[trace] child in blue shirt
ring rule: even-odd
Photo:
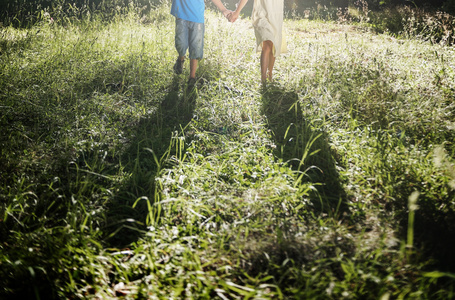
[[[194,85],[196,82],[196,71],[198,64],[198,60],[203,59],[204,33],[204,19],[205,5],[204,0],[173,0],[171,10],[171,14],[176,17],[175,38],[175,46],[178,53],[178,57],[174,66],[174,72],[180,75],[183,71],[183,64],[187,50],[189,50],[190,68],[189,85]],[[227,19],[231,11],[227,10],[220,0],[211,0],[215,5],[223,14]]]

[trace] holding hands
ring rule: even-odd
[[[233,12],[230,10],[227,9],[222,12],[225,18],[226,17],[229,21],[229,18]]]
[[[242,9],[248,1],[249,0],[239,0],[239,2],[235,11],[233,11],[226,9],[224,5],[222,4],[221,0],[212,0],[212,1],[218,8],[228,20],[230,22],[235,22],[238,18]]]
[[[239,17],[241,11],[248,1],[249,0],[239,0],[239,2],[237,5],[237,9],[226,16],[226,17],[229,21],[230,22],[235,22]]]
[[[238,12],[237,10],[233,12],[232,11],[225,17],[227,18],[229,22],[233,23],[234,22],[238,19],[240,12]]]
[[[224,11],[223,12],[224,17],[226,17],[228,21],[233,23],[234,22],[236,21],[239,15],[239,14],[235,12],[237,11],[226,10]]]

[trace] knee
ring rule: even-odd
[[[262,46],[262,50],[267,53],[272,52],[273,46],[273,42],[268,40],[266,41],[264,41]]]

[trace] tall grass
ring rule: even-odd
[[[173,45],[174,26],[167,1],[143,17],[134,9],[107,22],[97,16],[69,22],[43,22],[29,29],[1,28],[1,98],[0,221],[0,292],[2,297],[25,296],[31,299],[111,299],[118,298],[173,299],[306,298],[312,299],[381,298],[453,299],[455,262],[452,257],[454,226],[454,92],[453,49],[416,39],[398,40],[387,35],[362,32],[351,26],[305,20],[285,20],[289,52],[276,60],[276,83],[264,89],[260,86],[259,57],[254,50],[254,34],[248,19],[230,25],[218,14],[207,10],[205,57],[197,71],[202,83],[192,94],[185,89],[188,66],[180,77],[171,73],[176,54]],[[418,209],[407,201],[418,193]]]

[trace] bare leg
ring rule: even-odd
[[[273,52],[271,52],[270,55],[268,69],[268,78],[271,83],[273,81],[273,77],[272,74],[275,61],[275,56],[273,56]]]
[[[273,42],[272,42],[268,40],[263,42],[261,56],[261,79],[262,83],[266,83],[267,79],[272,80],[272,72],[275,60],[275,58],[273,55]]]
[[[198,60],[196,59],[190,59],[190,78],[196,78],[196,72],[198,65]]]

